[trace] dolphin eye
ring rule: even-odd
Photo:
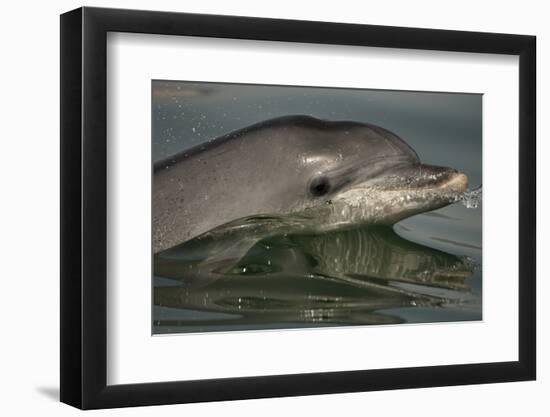
[[[310,193],[314,196],[322,196],[327,194],[330,190],[330,183],[328,178],[324,177],[320,177],[313,179],[313,180],[310,185]]]

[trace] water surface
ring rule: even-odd
[[[480,320],[482,316],[482,243],[481,220],[482,206],[466,202],[409,218],[391,227],[363,227],[321,234],[304,233],[284,219],[273,216],[258,216],[242,219],[199,238],[162,252],[154,257],[153,333],[163,333],[409,323]],[[398,134],[417,151],[422,162],[453,167],[467,174],[472,188],[481,185],[481,95],[290,87],[154,81],[152,99],[152,144],[153,162],[251,124],[274,117],[292,114],[304,114],[332,120],[351,120],[377,124]]]

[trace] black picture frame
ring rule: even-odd
[[[534,380],[536,376],[536,209],[536,38],[532,36],[303,21],[162,12],[93,8],[84,7],[61,15],[61,358],[61,401],[82,409],[89,409],[319,394]],[[519,361],[334,372],[120,385],[107,386],[107,311],[106,259],[107,229],[107,182],[106,41],[108,32],[122,32],[328,44],[517,55],[519,59],[519,327]]]

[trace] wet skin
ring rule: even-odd
[[[456,169],[422,164],[414,150],[395,134],[378,126],[358,122],[321,120],[307,116],[287,116],[266,121],[234,132],[156,163],[154,167],[153,192],[153,252],[158,253],[232,222],[254,216],[302,216],[301,227],[314,232],[342,229],[358,225],[377,224],[390,225],[410,216],[442,207],[453,202],[467,188],[467,177]]]

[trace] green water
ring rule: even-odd
[[[154,256],[153,333],[165,333],[407,323],[482,320],[482,204],[475,208],[454,204],[438,210],[414,216],[391,227],[365,227],[320,234],[301,234],[289,227],[274,235],[265,232],[273,225],[262,218],[247,219],[247,228],[234,227],[196,239]],[[471,188],[481,185],[482,130],[481,125],[482,100],[480,95],[286,87],[154,81],[152,100],[152,142],[153,162],[239,128],[273,117],[292,114],[305,114],[332,120],[351,120],[377,124],[398,134],[417,151],[422,162],[453,167],[467,173]]]

